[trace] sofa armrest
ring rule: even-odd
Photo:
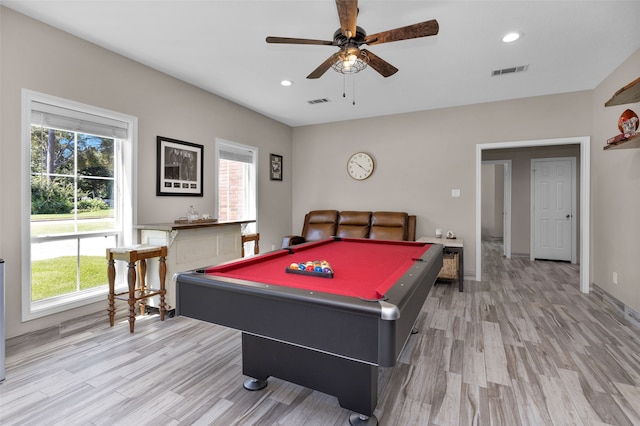
[[[289,247],[306,242],[305,238],[301,236],[291,235],[283,237],[282,246],[282,248],[286,248]]]
[[[408,218],[408,231],[407,240],[410,241],[415,241],[416,239],[416,224],[417,220],[415,215],[409,215]]]

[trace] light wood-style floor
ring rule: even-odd
[[[617,310],[593,294],[587,296],[578,291],[578,267],[567,264],[502,258],[498,243],[485,244],[482,282],[466,281],[465,293],[458,293],[457,286],[438,284],[432,290],[418,322],[419,333],[412,336],[395,369],[383,369],[380,379],[380,397],[376,413],[381,425],[640,425],[640,330],[628,324]],[[156,314],[138,318],[134,335],[130,335],[123,311],[115,327],[109,329],[105,303],[105,314],[68,324],[59,329],[9,340],[7,350],[6,381],[0,385],[0,424],[7,425],[268,425],[347,425],[350,412],[341,408],[333,397],[272,378],[266,390],[251,393],[242,388],[240,337],[236,331],[179,317],[160,322]]]

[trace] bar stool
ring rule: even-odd
[[[160,295],[160,318],[163,322],[166,307],[165,302],[166,291],[165,286],[167,246],[160,246],[141,245],[130,247],[108,248],[106,254],[108,265],[107,269],[109,286],[109,293],[108,297],[109,305],[108,309],[110,326],[114,326],[115,306],[115,299],[128,301],[129,307],[129,323],[130,333],[134,333],[135,313],[135,304],[139,301],[140,315],[144,314],[146,306],[145,300],[156,295]],[[116,275],[115,264],[116,260],[128,262],[128,290],[120,293],[115,293],[115,279]],[[146,283],[146,259],[159,258],[159,289],[147,288]],[[136,288],[136,264],[139,265],[139,284]]]
[[[245,234],[241,235],[241,257],[245,257],[245,253],[244,244],[248,242],[253,241],[255,242],[254,247],[254,253],[255,255],[259,254],[259,242],[260,236],[259,232],[254,234]]]

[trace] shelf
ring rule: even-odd
[[[622,141],[604,146],[604,150],[621,149],[625,149],[640,148],[640,133]]]
[[[605,103],[605,107],[626,104],[631,103],[640,102],[640,77],[622,88],[615,93],[612,98]]]

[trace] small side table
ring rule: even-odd
[[[140,315],[144,314],[146,299],[156,295],[160,295],[160,318],[163,322],[166,307],[165,302],[166,291],[165,287],[167,246],[160,246],[141,245],[130,247],[107,248],[106,254],[108,265],[107,269],[109,286],[108,307],[110,326],[114,326],[115,306],[115,299],[128,301],[129,307],[129,317],[130,333],[134,333],[135,315],[135,304],[139,301]],[[146,288],[146,259],[159,257],[159,289]],[[128,262],[128,291],[115,293],[115,279],[116,275],[115,264],[116,260]],[[139,286],[136,288],[136,264],[139,264]]]
[[[457,253],[458,263],[457,267],[459,291],[462,293],[464,285],[464,271],[463,248],[463,239],[454,239],[430,237],[420,237],[417,241],[421,242],[425,242],[435,244],[441,244],[445,247],[443,249],[444,253]]]

